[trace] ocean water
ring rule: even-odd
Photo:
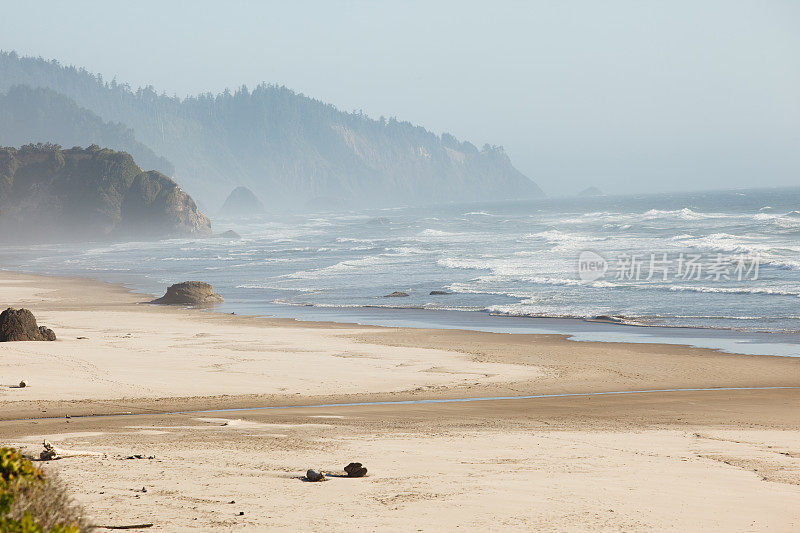
[[[189,279],[208,281],[227,299],[221,310],[295,317],[313,308],[329,319],[352,317],[356,311],[383,308],[410,308],[421,325],[444,312],[496,316],[585,319],[600,316],[617,316],[610,321],[628,324],[790,334],[800,334],[800,188],[608,197],[543,199],[538,201],[446,205],[423,208],[400,208],[337,213],[268,215],[244,220],[212,219],[215,231],[236,230],[242,239],[173,240],[111,244],[44,245],[3,249],[1,267],[44,273],[82,275],[123,282],[135,290],[161,294],[167,284]],[[579,272],[579,257],[586,252],[605,261],[607,270],[601,278]],[[384,298],[395,290],[410,294],[404,298]],[[447,295],[431,296],[431,290],[448,291]]]

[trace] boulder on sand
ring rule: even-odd
[[[306,478],[308,481],[315,482],[325,481],[326,477],[324,473],[320,471],[313,469],[309,469],[306,474]]]
[[[43,326],[38,326],[35,318],[31,311],[27,309],[20,309],[8,308],[0,314],[0,342],[15,341],[55,341],[56,337],[53,331]]]
[[[157,304],[180,305],[194,305],[199,306],[206,305],[210,305],[224,301],[222,297],[214,292],[212,285],[204,282],[196,281],[187,281],[171,285],[167,290],[164,296],[150,302]]]
[[[348,477],[363,477],[367,474],[367,469],[360,463],[355,462],[347,465],[344,469]]]

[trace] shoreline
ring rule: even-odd
[[[18,368],[14,379],[4,370],[0,387],[0,405],[4,406],[2,418],[37,418],[56,411],[58,416],[200,410],[208,404],[213,409],[306,403],[330,404],[477,397],[497,397],[653,389],[800,386],[800,358],[737,354],[679,344],[574,341],[564,334],[511,334],[462,329],[405,328],[228,314],[219,311],[147,304],[152,296],[134,292],[122,285],[85,278],[71,278],[0,271],[0,296],[10,285],[59,287],[51,298],[24,298],[18,306],[29,306],[42,324],[53,325],[50,316],[64,312],[72,323],[63,325],[75,329],[75,322],[90,320],[94,313],[119,313],[119,330],[96,344],[92,341],[104,332],[60,335],[55,343],[25,343],[25,349],[40,348],[46,351],[39,355],[49,361],[66,342],[69,352],[86,346],[97,353],[87,360],[76,364],[75,378],[97,386],[70,388],[59,382],[58,371],[48,378],[60,389],[44,392],[37,387],[10,389],[15,379],[30,379],[42,370]],[[116,350],[122,360],[135,355],[137,346],[121,346],[129,341],[145,344],[154,327],[174,322],[175,333],[164,333],[171,338],[180,334],[183,352],[190,353],[200,345],[204,361],[193,372],[193,379],[206,380],[202,385],[184,377],[173,384],[169,382],[187,371],[179,369],[182,357],[162,341],[148,350],[158,351],[147,363],[158,365],[169,357],[168,374],[157,378],[161,387],[128,378],[126,373],[142,371],[134,365],[119,366],[108,354]],[[247,364],[225,350],[225,342],[235,352],[244,352],[243,361],[251,361],[253,372],[270,375],[265,365],[279,364],[286,373],[286,383],[263,386],[257,380],[243,386],[236,375],[242,371],[224,372],[224,386],[215,359],[223,356],[233,366]],[[312,359],[330,372],[330,381],[340,385],[324,393],[298,370],[294,358],[309,352],[307,333],[317,336],[312,343],[321,355]],[[374,386],[346,382],[341,367],[348,365],[371,376]],[[277,332],[288,340],[276,352],[260,335]],[[386,352],[377,381],[371,351]],[[589,373],[572,368],[580,361],[599,367]],[[114,376],[94,376],[86,367],[105,368]],[[143,321],[140,335],[126,331],[135,321]],[[219,329],[216,333],[192,334],[192,330]],[[405,376],[398,376],[404,366],[413,368]],[[406,361],[410,350],[414,353],[414,362]],[[0,354],[11,347],[0,344]]]
[[[379,305],[326,306],[284,303],[270,303],[270,313],[247,311],[246,306],[225,302],[202,311],[210,313],[230,314],[275,320],[287,320],[293,323],[330,326],[337,324],[347,327],[372,327],[457,330],[518,335],[556,335],[573,342],[587,342],[670,345],[714,350],[720,353],[735,355],[765,355],[785,357],[800,357],[800,335],[796,332],[766,331],[752,331],[733,328],[650,324],[581,317],[512,315],[474,311]],[[106,281],[90,276],[66,276],[0,268],[0,272],[77,281],[82,280],[107,285],[133,294],[155,298],[159,296],[130,287],[127,281]]]

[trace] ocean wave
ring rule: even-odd
[[[236,285],[236,289],[259,289],[276,290],[293,292],[312,293],[321,292],[325,289],[318,288],[298,287],[283,287],[272,284],[250,283]]]
[[[440,230],[432,229],[425,229],[418,234],[418,236],[429,237],[444,237],[448,236],[457,235],[454,233],[448,232]]]
[[[768,242],[764,240],[757,241],[754,236],[739,236],[726,233],[715,233],[708,236],[683,239],[677,241],[684,247],[738,255],[754,260],[757,259],[761,265],[770,265],[783,270],[800,270],[800,260],[791,258],[800,255],[800,245],[790,245],[777,248],[772,240]],[[792,257],[787,257],[788,253]]]
[[[584,248],[593,243],[603,242],[609,239],[605,236],[594,236],[578,233],[569,233],[556,230],[548,230],[540,232],[524,235],[524,239],[543,240],[552,246],[550,252],[565,252]]]
[[[397,247],[387,248],[387,252],[392,252],[385,255],[393,256],[405,256],[426,255],[431,254],[436,252],[415,247],[408,246],[402,247]]]
[[[792,296],[800,297],[800,291],[794,291],[777,289],[749,287],[726,287],[682,286],[670,286],[669,291],[688,292],[707,293],[730,294],[738,294],[769,295]]]
[[[652,209],[645,212],[641,215],[646,219],[669,218],[677,218],[683,220],[699,220],[711,218],[717,218],[724,215],[718,214],[707,214],[696,212],[689,208],[683,208],[678,210],[664,210]]]
[[[484,260],[477,259],[455,258],[440,258],[435,262],[440,266],[451,269],[482,270],[491,270]]]
[[[343,237],[338,237],[334,240],[339,243],[372,243],[375,241],[372,239],[357,238]]]
[[[331,277],[346,272],[350,272],[377,265],[385,264],[393,259],[382,256],[369,256],[364,258],[344,260],[326,267],[315,269],[305,270],[283,275],[284,278],[297,279],[314,279],[322,277]]]

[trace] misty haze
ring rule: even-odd
[[[83,1],[4,5],[0,32],[0,531],[199,530],[408,531],[493,530],[795,531],[800,524],[800,140],[800,5],[793,2],[403,2],[140,2],[123,5]]]

